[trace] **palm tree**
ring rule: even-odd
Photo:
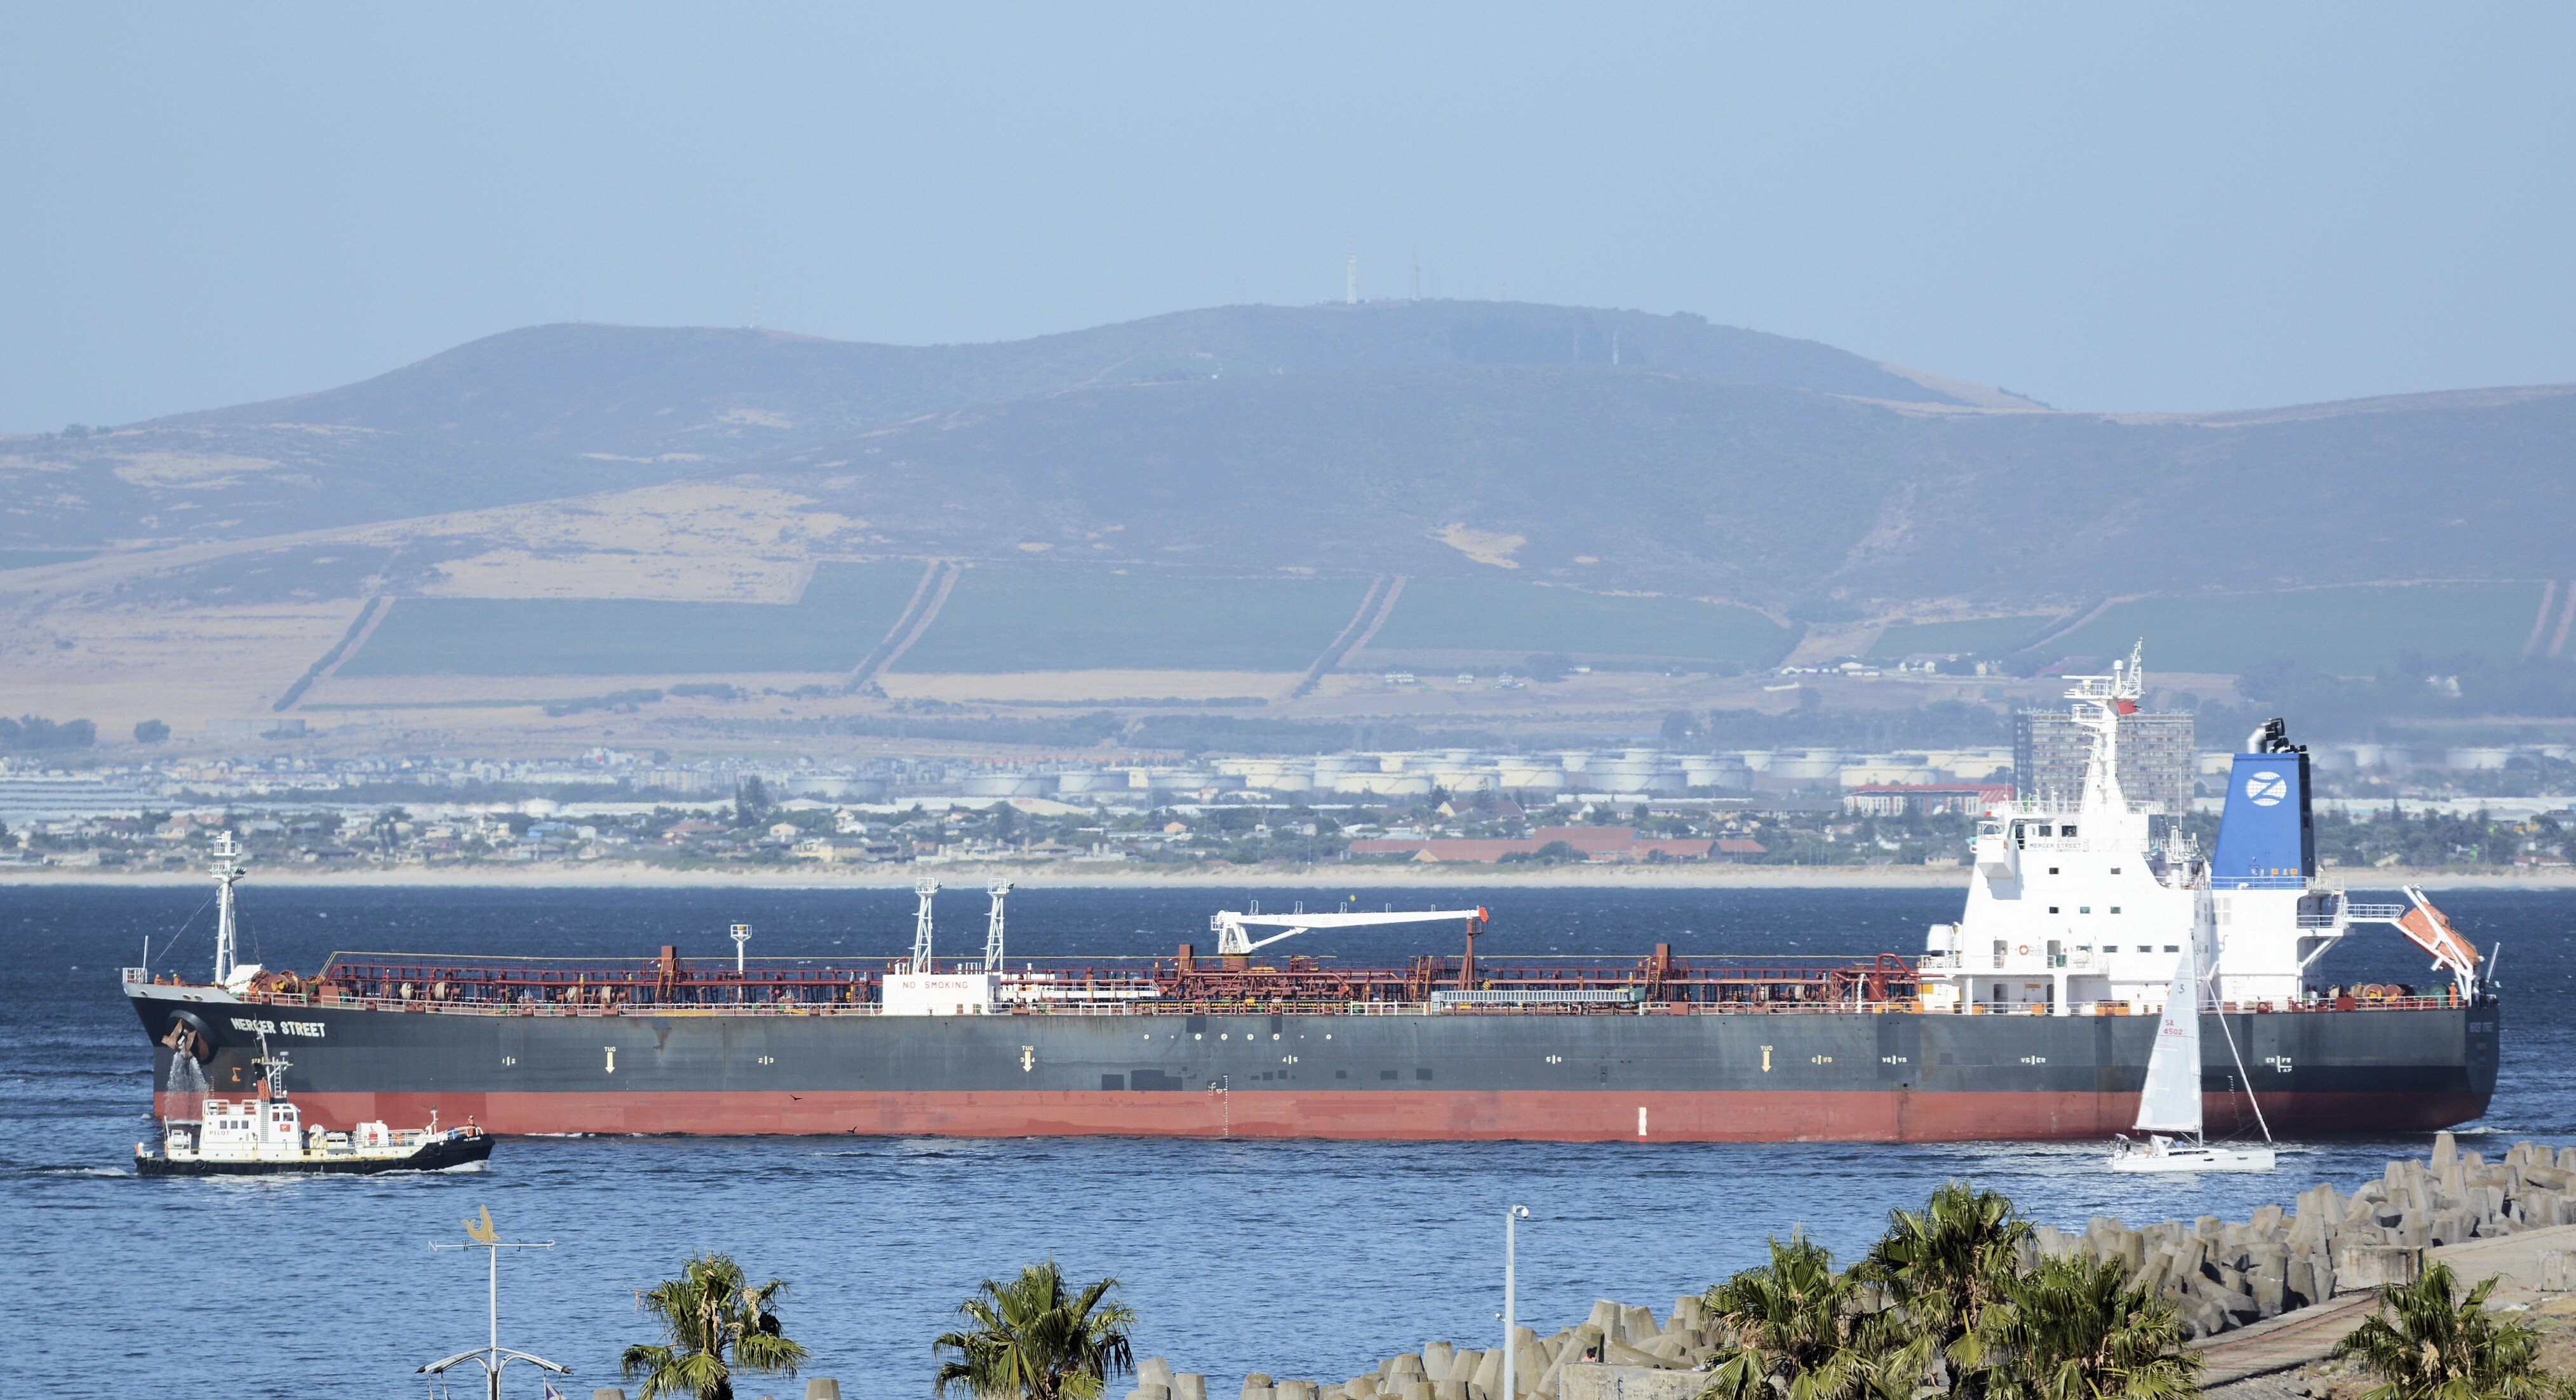
[[[2048,1258],[2007,1285],[2007,1297],[1985,1312],[1980,1329],[1989,1354],[2002,1362],[1986,1370],[1987,1394],[2012,1400],[2184,1400],[2197,1394],[2202,1355],[2183,1349],[2183,1325],[2177,1304],[2128,1287],[2125,1261],[2097,1261],[2084,1255]]]
[[[2020,1254],[2033,1229],[2005,1196],[1955,1180],[1936,1189],[1923,1211],[1891,1210],[1888,1231],[1853,1272],[1858,1280],[1883,1288],[1887,1302],[1899,1310],[1906,1348],[1917,1373],[1928,1376],[1936,1365],[1947,1370],[1949,1393],[1973,1398],[1987,1394],[1994,1370],[1987,1352],[1985,1318],[2005,1299],[2022,1272]]]
[[[1716,1330],[1723,1336],[1712,1378],[1699,1394],[1699,1400],[1857,1400],[1869,1396],[1910,1397],[1919,1371],[1892,1366],[1884,1316],[1863,1286],[1849,1274],[1834,1271],[1829,1251],[1795,1234],[1789,1241],[1770,1240],[1770,1263],[1743,1271],[1707,1290],[1703,1298]]]
[[[2538,1333],[2527,1324],[2505,1320],[2487,1311],[2484,1304],[2498,1282],[2490,1277],[2461,1296],[2456,1276],[2447,1264],[2433,1263],[2411,1284],[2390,1284],[2382,1288],[2379,1309],[2335,1347],[2337,1359],[2357,1359],[2383,1381],[2364,1400],[2539,1400],[2576,1394],[2576,1386],[2553,1379],[2540,1365]]]
[[[934,1352],[955,1354],[942,1363],[936,1377],[935,1392],[945,1397],[951,1384],[962,1382],[976,1400],[1097,1400],[1109,1378],[1134,1370],[1129,1330],[1137,1319],[1133,1309],[1107,1298],[1119,1285],[1114,1278],[1102,1278],[1068,1298],[1060,1266],[1051,1261],[1026,1268],[1007,1285],[987,1278],[958,1311],[972,1329],[942,1335],[934,1341]]]
[[[773,1307],[784,1300],[786,1285],[775,1278],[754,1288],[734,1259],[726,1255],[696,1255],[687,1260],[681,1275],[639,1295],[642,1306],[663,1321],[664,1341],[626,1347],[619,1364],[622,1380],[644,1379],[639,1400],[685,1395],[700,1400],[732,1400],[734,1372],[793,1374],[808,1355],[805,1347],[785,1337]]]

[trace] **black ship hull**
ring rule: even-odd
[[[2145,1016],[1953,1015],[1894,1009],[1603,1014],[1542,1011],[1027,1014],[892,1016],[852,1010],[593,1010],[236,1004],[143,983],[130,988],[146,1034],[161,1043],[184,1013],[208,1092],[247,1087],[261,1029],[294,1048],[298,1104],[319,1124],[471,1118],[490,1133],[1136,1135],[1683,1141],[2067,1139],[2107,1137],[2132,1123],[2157,1022]],[[2500,1008],[2486,1000],[2395,1009],[2252,1011],[2205,1015],[2203,1085],[2211,1132],[2253,1127],[2248,1092],[2277,1134],[2428,1131],[2481,1117],[2495,1088]],[[156,1047],[156,1084],[174,1109],[173,1048]]]

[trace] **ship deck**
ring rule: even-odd
[[[1924,966],[1916,959],[1890,953],[1864,959],[1796,958],[1683,959],[1662,944],[1648,957],[1624,963],[1578,958],[1416,957],[1401,965],[1350,967],[1325,958],[1201,958],[1185,945],[1175,957],[1018,962],[996,972],[995,1016],[1106,1016],[1253,1012],[1328,1015],[1758,1015],[1921,1011]],[[667,947],[650,959],[502,958],[361,952],[336,952],[314,976],[264,972],[240,997],[255,1004],[495,1016],[878,1016],[884,979],[907,970],[903,960],[749,959],[742,965],[685,959]],[[2455,992],[2423,997],[2401,986],[2364,986],[2342,995],[2224,1005],[2223,1012],[2422,1010],[2459,1005]],[[2048,1005],[1971,1005],[1962,1015],[2050,1015]],[[2070,1014],[2132,1015],[2125,1003],[2090,1003],[2066,1008]],[[980,975],[980,961],[940,966],[940,975]]]

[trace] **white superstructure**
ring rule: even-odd
[[[2118,717],[2135,711],[2144,691],[2143,663],[2137,649],[2106,676],[2072,676],[2066,696],[2093,743],[2082,793],[2072,804],[2051,797],[2025,798],[1988,812],[1978,825],[1970,890],[1959,922],[1931,926],[1921,970],[1925,1010],[2014,1014],[2160,1014],[2179,961],[2191,956],[2198,900],[2209,900],[2216,1001],[2248,1009],[2301,1002],[2311,996],[2306,973],[2356,923],[2390,923],[2435,956],[2465,994],[2474,994],[2477,956],[2415,889],[2406,891],[2413,905],[2358,905],[2316,878],[2308,861],[2264,874],[2225,873],[2213,882],[2210,857],[2157,807],[2128,802],[2117,781]],[[2286,779],[2264,771],[2250,800],[2266,813],[2283,801],[2299,804],[2281,817],[2305,819],[2304,761]],[[2293,754],[2275,722],[2250,741]],[[2279,791],[2258,787],[2265,778],[2280,781]]]

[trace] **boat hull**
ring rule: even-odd
[[[342,1129],[360,1121],[470,1120],[491,1133],[1041,1135],[1688,1141],[2070,1139],[2107,1137],[2132,1123],[2157,1022],[2149,1017],[1936,1015],[1901,1011],[1627,1015],[1532,1012],[888,1016],[707,1011],[620,1015],[524,1015],[210,1003],[146,984],[131,989],[145,1032],[159,1042],[179,1012],[202,1030],[204,1090],[174,1087],[172,1050],[154,1047],[162,1110],[182,1113],[190,1092],[227,1092],[252,1081],[259,1028],[295,1024],[296,1100],[311,1121]],[[2224,1016],[2273,1131],[2283,1135],[2428,1131],[2481,1117],[2493,1092],[2500,1013],[2493,1003],[2386,1011],[2235,1013]],[[2253,1128],[2244,1086],[2213,1014],[2204,1030],[2204,1101],[2211,1132]]]
[[[2164,1154],[2135,1151],[2114,1155],[2106,1165],[2110,1171],[2123,1173],[2270,1173],[2276,1169],[2276,1153],[2268,1148],[2222,1148],[2190,1149]]]
[[[417,1151],[402,1157],[374,1158],[331,1158],[301,1161],[179,1160],[136,1152],[136,1174],[148,1177],[187,1177],[326,1174],[369,1175],[403,1172],[427,1172],[479,1167],[493,1152],[494,1140],[488,1133],[425,1144]]]

